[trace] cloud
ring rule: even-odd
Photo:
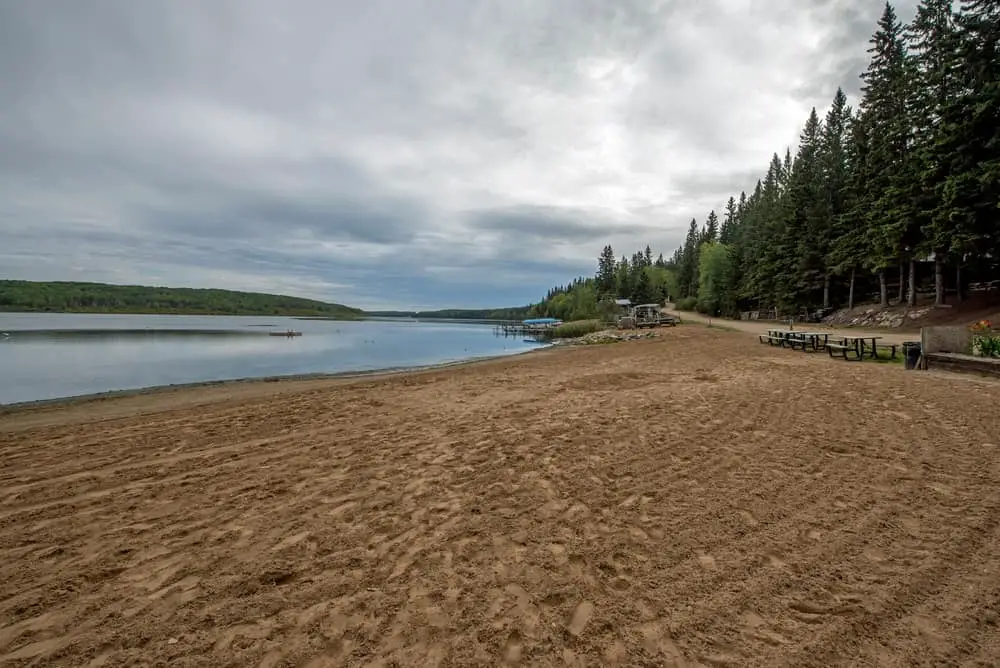
[[[647,244],[667,255],[682,241],[688,224],[753,185],[774,152],[794,144],[811,106],[825,109],[838,86],[855,95],[867,45],[882,5],[861,0],[620,0],[435,0],[421,3],[294,0],[279,5],[267,0],[53,0],[0,4],[0,79],[5,82],[0,118],[0,266],[7,277],[206,286],[285,292],[373,308],[506,305],[535,301],[550,286],[591,272],[605,242],[624,255]],[[913,0],[898,7],[903,20],[912,15]]]

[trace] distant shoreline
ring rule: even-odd
[[[92,315],[179,316],[234,317],[255,317],[266,318],[271,317],[341,321],[355,321],[369,319],[366,315],[338,316],[328,314],[304,312],[296,313],[225,312],[185,311],[124,310],[120,311],[108,310],[32,310],[17,309],[12,310],[0,308],[0,314],[39,315],[51,314],[56,315]]]

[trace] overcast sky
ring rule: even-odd
[[[882,3],[875,0],[95,0],[0,0],[0,277],[229,288],[296,294],[368,308],[517,305],[538,300],[550,286],[593,271],[602,245],[611,242],[620,256],[648,244],[666,256],[682,241],[688,222],[754,185],[773,153],[793,145],[812,105],[824,113],[839,84],[853,99]],[[915,0],[895,4],[903,21],[911,18]]]

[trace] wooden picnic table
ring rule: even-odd
[[[877,359],[877,341],[883,338],[882,336],[862,335],[838,335],[832,338],[841,340],[844,346],[852,347],[857,355],[858,359],[863,358],[866,354],[872,359]],[[866,342],[871,340],[870,353]]]
[[[807,351],[809,345],[815,352],[824,348],[828,341],[829,333],[825,332],[793,331],[787,336],[802,345],[802,351]],[[822,343],[819,342],[822,338]]]
[[[791,330],[780,329],[776,328],[767,329],[767,334],[759,336],[761,343],[768,343],[772,345],[777,344],[783,348],[788,340],[788,335],[792,333]]]

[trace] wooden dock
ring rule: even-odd
[[[497,324],[494,328],[495,334],[505,336],[522,336],[539,337],[550,335],[555,328],[562,323],[526,323],[523,321],[506,321]]]

